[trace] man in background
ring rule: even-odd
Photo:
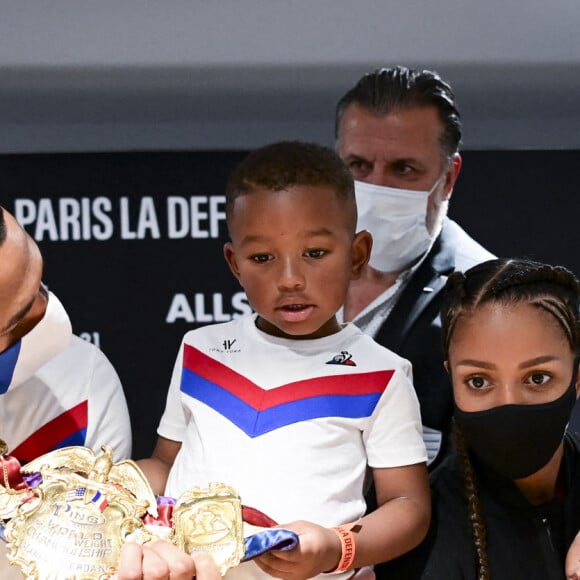
[[[116,372],[104,354],[95,346],[73,335],[69,318],[58,298],[42,284],[43,260],[37,245],[10,213],[0,206],[0,437],[7,445],[7,462],[12,465],[23,464],[54,449],[72,445],[90,446],[97,454],[101,454],[101,445],[106,444],[113,448],[115,461],[129,458],[131,453],[131,433],[129,415],[122,387]],[[5,545],[0,540],[0,577],[4,580],[23,577],[18,569],[9,565],[4,555]],[[9,469],[13,480],[19,470]],[[18,482],[8,481],[11,486]]]
[[[379,342],[412,362],[415,388],[421,405],[425,439],[431,466],[440,460],[449,444],[453,403],[450,380],[443,366],[439,318],[440,292],[449,274],[455,270],[462,271],[494,256],[470,237],[458,224],[447,218],[448,204],[462,164],[459,148],[461,140],[461,123],[452,88],[434,72],[413,70],[399,66],[389,69],[379,69],[365,75],[338,102],[336,114],[336,145],[338,153],[354,177],[359,218],[357,229],[369,230],[374,239],[370,262],[361,278],[351,283],[343,312],[344,320],[353,322]]]

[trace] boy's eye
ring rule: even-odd
[[[250,257],[251,260],[257,263],[265,263],[271,260],[272,258],[270,255],[266,254],[255,254]]]
[[[305,256],[316,259],[322,258],[323,256],[327,254],[327,251],[322,249],[313,249],[305,252]]]
[[[482,376],[478,375],[470,377],[466,380],[466,384],[472,388],[478,390],[483,388],[487,386],[487,380]]]

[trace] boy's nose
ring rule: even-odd
[[[281,262],[278,278],[278,286],[280,290],[293,291],[299,290],[305,288],[305,278],[300,264],[298,264],[295,260],[287,259]]]

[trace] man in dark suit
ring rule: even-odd
[[[366,74],[342,98],[337,105],[336,124],[337,151],[355,178],[355,186],[359,216],[358,228],[370,231],[374,239],[370,263],[361,279],[352,283],[343,311],[344,319],[353,322],[379,342],[412,362],[415,388],[421,405],[425,437],[431,466],[439,462],[449,445],[453,401],[450,381],[443,365],[439,316],[440,292],[449,274],[455,270],[463,270],[494,256],[475,241],[457,224],[447,218],[447,208],[462,162],[458,149],[461,139],[461,124],[452,88],[434,72],[395,67]]]

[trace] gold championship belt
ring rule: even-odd
[[[233,489],[223,484],[211,484],[208,489],[194,488],[181,495],[177,502],[173,511],[173,528],[171,536],[172,541],[184,551],[190,554],[201,551],[210,552],[222,575],[230,568],[239,564],[244,556],[244,544],[241,500]]]
[[[0,441],[0,452],[4,477],[0,470],[0,520],[4,520],[8,562],[20,567],[26,578],[37,580],[104,580],[116,571],[122,545],[129,538],[144,542],[163,536],[155,534],[155,526],[145,526],[143,517],[157,518],[157,501],[144,475],[136,463],[130,460],[113,463],[112,449],[103,445],[103,454],[96,456],[91,449],[84,447],[67,447],[45,454],[20,468],[21,474],[40,474],[42,481],[36,485],[14,490],[10,485],[7,474],[4,442]],[[195,488],[183,494],[177,501],[173,510],[173,526],[165,536],[188,553],[204,551],[212,555],[222,574],[240,562],[244,555],[244,545],[240,498],[230,486],[215,483],[204,489]]]

